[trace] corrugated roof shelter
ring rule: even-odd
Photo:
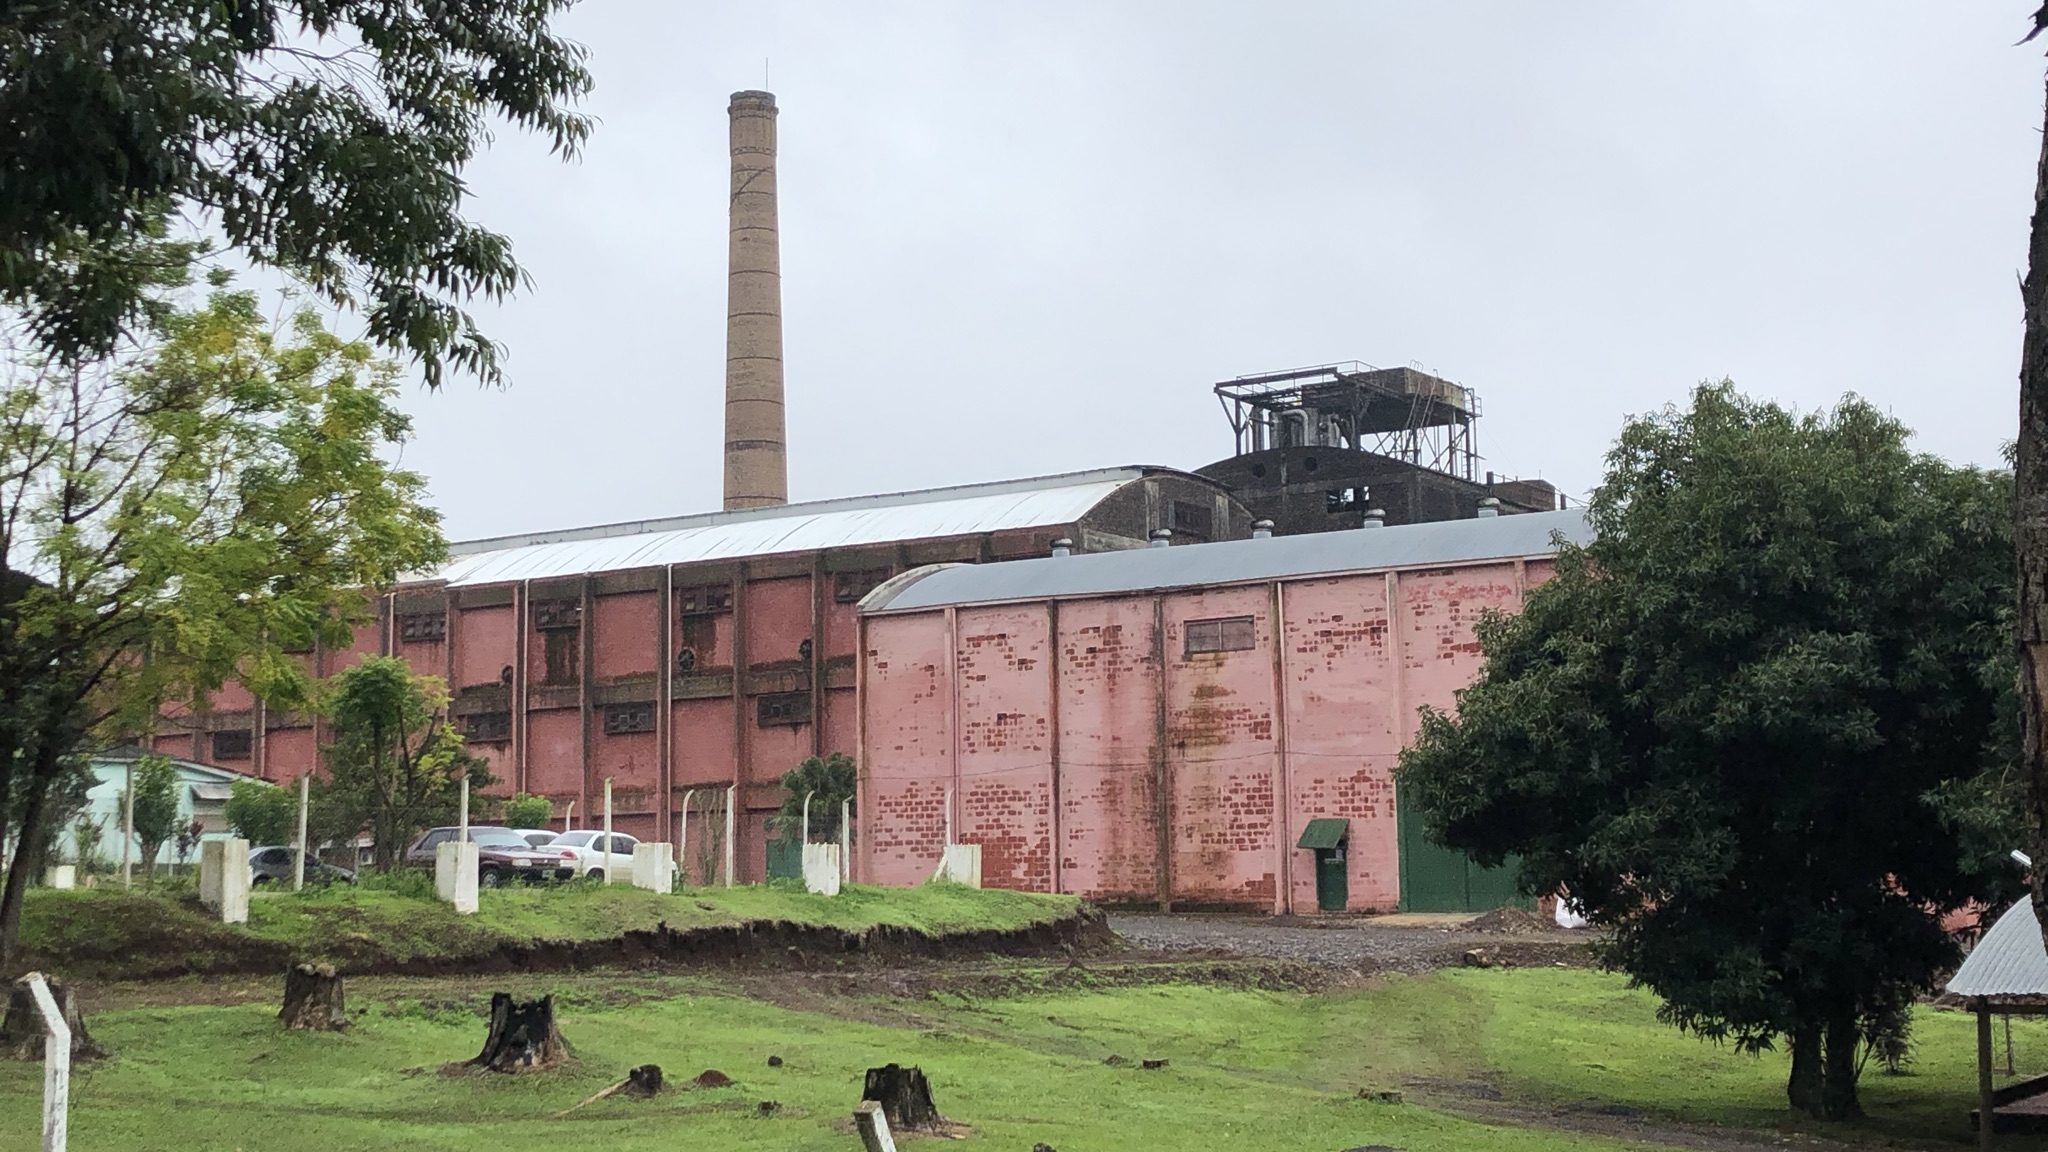
[[[1945,988],[1950,995],[1962,998],[1976,1017],[1979,1105],[1972,1115],[1979,1133],[1979,1147],[1989,1149],[1996,1131],[2041,1131],[2048,1128],[2048,1077],[2037,1076],[1996,1087],[1993,1073],[1991,1015],[2048,1015],[2048,952],[2030,899],[2021,899],[2002,913],[1969,954]],[[1981,1122],[1986,1114],[1994,1118],[1991,1124]]]
[[[920,610],[943,606],[1086,597],[1200,586],[1218,586],[1345,572],[1413,568],[1550,555],[1558,539],[1585,544],[1592,534],[1582,509],[1314,534],[1018,561],[1000,565],[927,566],[877,587],[862,604],[864,614]]]
[[[2005,911],[1978,943],[1946,986],[1948,993],[1969,999],[2031,997],[2048,1004],[2048,954],[2030,900],[2021,900]]]

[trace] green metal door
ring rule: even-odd
[[[802,855],[801,844],[796,839],[770,839],[766,845],[766,874],[768,879],[800,879],[802,875]]]
[[[1344,845],[1333,849],[1315,851],[1318,910],[1325,912],[1342,912],[1348,907],[1348,880]]]
[[[1420,819],[1397,793],[1397,815],[1401,912],[1481,912],[1504,906],[1533,907],[1533,902],[1516,891],[1514,861],[1494,870],[1480,867],[1463,854],[1427,839]]]

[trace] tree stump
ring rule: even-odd
[[[880,1104],[892,1130],[944,1131],[948,1124],[936,1109],[928,1082],[920,1067],[903,1068],[893,1063],[866,1071],[862,1099]]]
[[[342,978],[332,965],[302,964],[291,967],[286,974],[282,1007],[278,1017],[287,1029],[338,1031],[348,1027]]]
[[[0,1016],[0,1048],[17,1060],[40,1061],[43,1057],[47,1031],[41,1011],[28,987],[18,983],[10,991],[4,1016]],[[90,1037],[83,1023],[73,987],[51,981],[48,987],[64,1016],[72,1037],[71,1058],[74,1062],[105,1057],[106,1051]]]
[[[559,1065],[569,1059],[569,1047],[556,1027],[552,995],[529,1001],[515,1001],[510,994],[499,992],[492,996],[488,1034],[483,1049],[468,1065],[501,1072],[548,1069]]]

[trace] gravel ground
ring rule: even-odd
[[[1458,963],[1468,949],[1485,948],[1501,963],[1513,965],[1589,963],[1584,947],[1590,935],[1582,931],[1510,936],[1470,932],[1461,928],[1411,924],[1389,925],[1367,920],[1333,920],[1328,927],[1309,927],[1256,917],[1132,913],[1110,915],[1110,925],[1132,951],[1165,956],[1227,956],[1280,960],[1317,966],[1364,971],[1422,971]]]

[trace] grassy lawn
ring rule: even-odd
[[[1655,1000],[1648,993],[1628,990],[1618,978],[1590,972],[1526,970],[1500,973],[1448,972],[1436,976],[1461,999],[1481,1001],[1485,1009],[1478,1021],[1489,1062],[1518,1092],[1563,1104],[1595,1100],[1693,1121],[1792,1132],[1840,1134],[1840,1128],[1790,1120],[1783,1092],[1790,1060],[1780,1051],[1749,1058],[1654,1024]],[[1966,1116],[1975,1103],[1975,1023],[1967,1013],[1922,1009],[1916,1014],[1912,1036],[1914,1060],[1904,1076],[1867,1066],[1859,1086],[1868,1119],[1857,1126],[1865,1138],[1894,1137],[1909,1147],[1970,1142]],[[2021,1076],[2048,1073],[2048,1022],[2036,1016],[2012,1020],[2014,1063]],[[2004,1032],[1995,1028],[1996,1058],[2002,1065]],[[2039,1146],[2010,1138],[2001,1147]]]
[[[1536,1121],[1556,1107],[1624,1106],[1643,1115],[1756,1130],[1766,1146],[1798,1137],[1782,1106],[1783,1058],[1750,1058],[1697,1042],[1655,1023],[1653,1003],[1609,975],[1545,969],[1502,972],[1445,972],[1321,996],[1180,984],[910,1000],[855,997],[833,1000],[793,977],[769,1000],[745,998],[709,978],[628,974],[355,982],[356,1029],[339,1037],[280,1032],[270,1004],[136,1009],[97,1014],[89,1024],[117,1055],[74,1083],[73,1149],[127,1152],[143,1147],[469,1150],[571,1143],[612,1149],[844,1149],[855,1145],[845,1123],[866,1066],[893,1061],[923,1066],[942,1110],[974,1131],[964,1148],[1027,1149],[1040,1140],[1068,1152],[1204,1149],[1286,1152],[1382,1144],[1417,1152],[1537,1152],[1655,1146],[1542,1127],[1490,1126],[1434,1110],[1457,1085],[1491,1081]],[[1914,1076],[1865,1075],[1869,1123],[1828,1133],[1858,1145],[1923,1148],[1967,1145],[1962,1116],[1972,1097],[1970,1020],[1957,1014],[1924,1012],[1915,1027],[1919,1059]],[[561,1025],[580,1057],[571,1070],[525,1077],[439,1075],[439,1065],[473,1056],[482,1041],[484,995],[492,988],[562,993]],[[633,1064],[659,1062],[675,1083],[715,1067],[739,1082],[729,1089],[669,1091],[653,1101],[609,1100],[557,1117]],[[0,1146],[33,1128],[39,1069],[0,1063]],[[2014,1022],[2020,1069],[2048,1069],[2048,1025]],[[1359,1098],[1359,1090],[1403,1090],[1401,1104]],[[1169,1059],[1164,1070],[1143,1071],[1142,1059]],[[781,1105],[770,1117],[756,1112],[763,1099]]]
[[[857,931],[887,924],[932,934],[1023,927],[1069,915],[1078,904],[1071,898],[937,884],[907,890],[848,886],[836,899],[811,895],[794,886],[755,886],[659,894],[623,886],[573,885],[485,890],[477,916],[458,916],[445,904],[401,892],[343,887],[255,894],[247,926],[226,926],[209,916],[190,895],[123,893],[113,890],[32,890],[24,909],[22,936],[30,964],[87,980],[165,974],[174,971],[260,970],[281,965],[286,957],[333,959],[355,969],[426,959],[480,957],[506,946],[542,941],[599,941],[665,924],[677,929],[781,920]]]

